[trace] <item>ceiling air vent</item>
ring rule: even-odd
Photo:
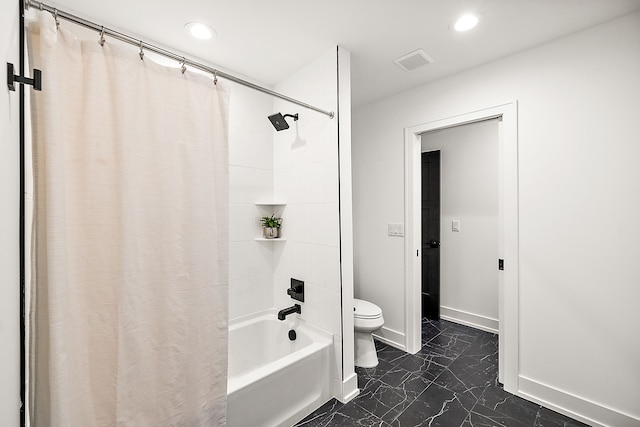
[[[431,63],[435,61],[431,57],[427,55],[423,49],[419,49],[415,51],[401,57],[393,61],[399,66],[406,71],[412,71],[418,68]]]

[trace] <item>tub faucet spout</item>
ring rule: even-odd
[[[295,304],[294,306],[280,310],[278,313],[278,319],[282,321],[285,320],[286,316],[290,315],[291,314],[296,313],[300,314],[301,312],[301,307],[299,304]]]

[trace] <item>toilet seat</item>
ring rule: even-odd
[[[356,332],[372,332],[382,328],[384,321],[381,308],[371,302],[354,298],[354,328]]]
[[[381,308],[371,302],[354,298],[354,318],[361,319],[376,319],[382,317],[382,312]]]

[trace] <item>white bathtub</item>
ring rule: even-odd
[[[284,321],[279,321],[273,312],[237,322],[232,321],[229,330],[229,349],[227,425],[231,427],[291,426],[331,398],[330,387],[331,377],[330,364],[332,339],[330,335],[306,325],[293,314]],[[293,341],[289,340],[288,333],[292,328],[296,331],[297,338]]]

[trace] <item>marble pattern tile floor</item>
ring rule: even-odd
[[[423,426],[445,426],[458,427],[491,426],[518,427],[585,426],[582,423],[505,392],[497,381],[498,367],[498,339],[497,335],[443,320],[434,321],[422,319],[422,349],[414,356],[380,342],[376,342],[379,364],[376,368],[356,368],[360,393],[356,398],[344,405],[334,398],[296,425],[301,427],[362,426],[404,427]]]

